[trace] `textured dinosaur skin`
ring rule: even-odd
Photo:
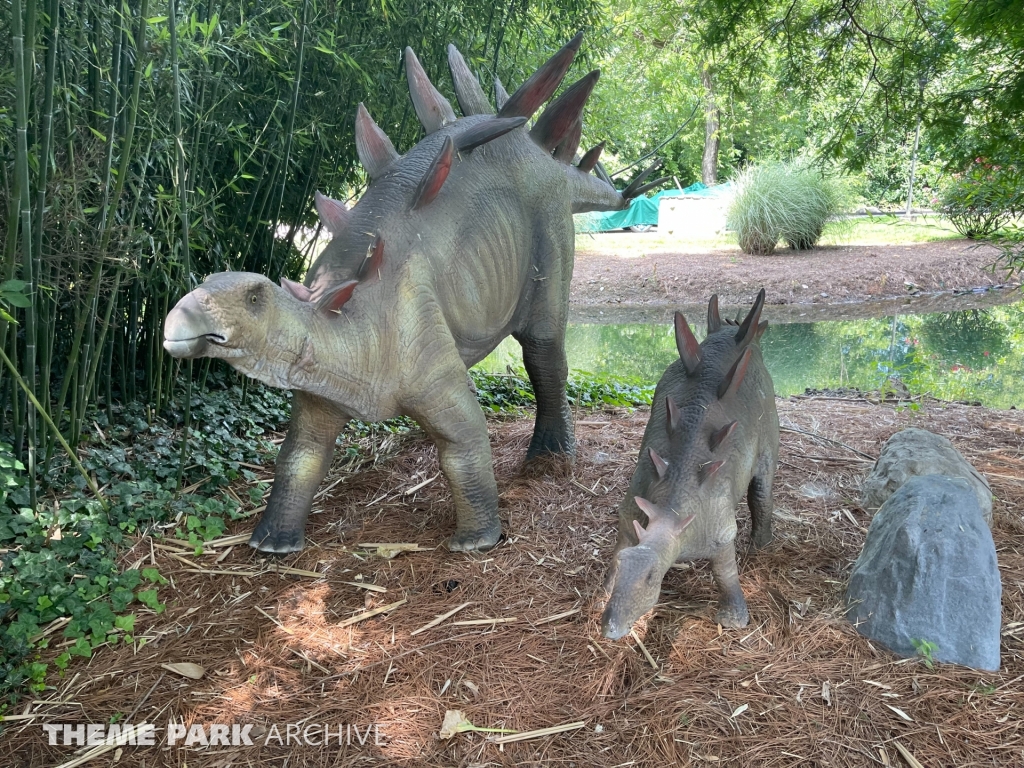
[[[765,295],[763,289],[743,324],[721,322],[715,296],[709,303],[708,335],[699,346],[681,313],[676,313],[676,338],[681,358],[668,367],[656,387],[650,418],[642,442],[638,464],[625,499],[620,505],[618,539],[604,584],[609,596],[602,618],[602,635],[616,640],[628,633],[636,620],[656,606],[664,575],[673,563],[709,559],[720,596],[717,620],[724,627],[746,626],[749,615],[739,582],[735,548],[737,504],[745,492],[752,517],[751,549],[760,549],[771,541],[772,489],[778,459],[779,427],[772,380],[762,361],[758,340],[768,324],[758,322]]]
[[[317,209],[333,238],[300,285],[283,279],[281,287],[257,274],[231,272],[212,275],[169,313],[165,323],[165,349],[176,357],[219,357],[253,378],[294,392],[291,424],[279,455],[270,499],[249,543],[259,551],[281,553],[301,550],[312,498],[330,466],[337,435],[350,417],[372,422],[407,414],[417,421],[437,445],[441,468],[452,489],[457,526],[447,545],[453,550],[484,550],[494,545],[501,535],[497,493],[485,419],[467,383],[467,370],[511,334],[519,341],[537,402],[535,430],[526,458],[548,453],[574,453],[574,437],[565,389],[567,374],[564,341],[574,251],[573,212],[621,208],[650,185],[632,186],[621,194],[589,168],[570,165],[579,141],[580,113],[597,77],[593,72],[554,101],[529,130],[524,123],[557,87],[580,43],[578,35],[509,99],[495,118],[479,85],[453,46],[448,52],[459,103],[467,116],[457,120],[449,104],[431,85],[411,49],[406,49],[406,66],[416,112],[429,134],[402,157],[360,104],[356,122],[356,146],[372,183],[353,209],[317,194]]]

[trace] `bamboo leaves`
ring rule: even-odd
[[[356,161],[353,116],[364,99],[401,149],[418,139],[399,51],[413,43],[431,74],[445,72],[447,43],[456,42],[484,80],[500,72],[506,82],[519,83],[534,64],[494,36],[475,38],[476,32],[503,22],[520,30],[526,47],[546,52],[577,29],[592,12],[593,0],[547,1],[497,11],[483,0],[461,0],[423,12],[413,0],[388,0],[386,8],[292,0],[243,0],[239,3],[174,0],[157,9],[150,0],[12,0],[10,19],[0,19],[0,56],[14,65],[0,82],[0,135],[0,240],[0,347],[33,397],[5,373],[0,379],[0,436],[34,472],[36,445],[48,460],[63,441],[74,452],[100,406],[114,419],[121,403],[138,399],[156,413],[175,403],[187,422],[192,376],[162,352],[162,317],[194,280],[214,271],[238,269],[299,279],[304,261],[291,239],[314,222],[313,195],[317,187],[347,199],[366,181]],[[44,407],[54,430],[36,424],[36,400]]]

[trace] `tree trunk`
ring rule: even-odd
[[[705,92],[705,140],[702,161],[702,182],[709,186],[717,184],[717,170],[720,139],[719,135],[720,121],[720,112],[716,101],[711,74],[710,64],[704,63],[701,72],[701,77]]]

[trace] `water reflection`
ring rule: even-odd
[[[762,339],[763,356],[774,380],[777,394],[784,396],[802,392],[807,388],[830,388],[845,386],[873,389],[904,385],[914,394],[928,392],[943,399],[978,400],[991,407],[1004,408],[1024,406],[1024,303],[996,307],[920,315],[903,315],[865,320],[772,324]],[[673,333],[669,324],[572,324],[566,335],[571,370],[613,375],[654,384],[676,355]],[[479,365],[489,372],[522,365],[518,344],[509,338]],[[699,322],[694,329],[700,339],[707,330]]]

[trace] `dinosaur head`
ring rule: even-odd
[[[214,357],[233,361],[240,358],[265,356],[269,354],[268,339],[278,337],[293,325],[297,334],[309,314],[309,290],[284,279],[280,287],[262,275],[243,272],[224,272],[211,275],[202,285],[183,297],[169,313],[164,324],[164,348],[172,356],[178,358]]]
[[[610,595],[602,617],[602,635],[610,639],[619,639],[629,632],[635,622],[654,607],[659,596],[663,577],[676,558],[682,532],[695,520],[693,516],[683,518],[674,511],[660,507],[641,497],[635,497],[637,505],[648,517],[648,524],[645,529],[638,520],[633,520],[639,543],[635,546],[622,548],[615,555],[606,585]]]

